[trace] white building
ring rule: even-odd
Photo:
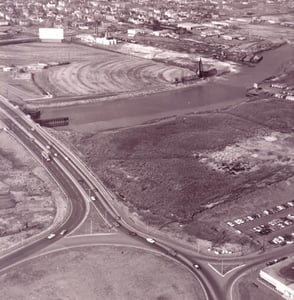
[[[290,300],[294,300],[294,278],[293,273],[294,261],[293,257],[267,267],[261,270],[259,274],[261,278],[274,287],[277,292],[285,299]]]
[[[115,45],[117,44],[117,40],[112,38],[101,37],[97,37],[95,40],[96,44],[107,45],[107,46],[110,45]]]

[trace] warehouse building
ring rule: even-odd
[[[271,265],[266,267],[260,271],[260,277],[269,284],[274,287],[277,292],[285,299],[290,300],[294,300],[294,257],[292,257],[287,259]]]

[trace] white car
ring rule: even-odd
[[[244,223],[244,220],[242,219],[237,219],[233,221],[235,222],[235,223],[239,225]]]
[[[96,200],[95,196],[90,196],[90,198],[93,202],[94,201]]]
[[[47,238],[48,240],[49,238],[49,240],[54,238],[56,235],[53,233],[52,233],[48,235]]]
[[[200,269],[200,266],[197,264],[193,264],[194,268],[199,269]]]
[[[153,244],[154,242],[155,244],[155,240],[151,238],[146,238],[146,241]]]
[[[255,220],[254,219],[252,216],[248,215],[247,217],[246,215],[246,220],[251,221]]]
[[[60,235],[65,235],[67,232],[66,228],[65,230],[64,228],[60,233]]]
[[[64,158],[67,162],[69,160],[67,156],[64,156]]]
[[[234,227],[235,226],[232,222],[229,221],[225,223],[231,227]]]

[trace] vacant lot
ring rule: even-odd
[[[61,214],[65,213],[66,209],[65,203],[63,203],[62,197],[59,191],[49,178],[47,173],[38,164],[24,148],[10,136],[7,132],[3,131],[1,122],[0,137],[0,237],[0,251],[40,232],[47,228],[51,225],[56,214],[56,205],[58,205]]]
[[[44,300],[59,299],[65,299],[78,300],[82,299],[93,300],[115,299],[136,300],[152,299],[157,300],[176,300],[180,299],[187,300],[204,300],[200,285],[190,273],[170,260],[142,250],[121,247],[117,248],[102,246],[100,247],[89,247],[62,251],[35,259],[16,267],[0,277],[1,299],[6,300],[19,300],[40,299]]]
[[[216,113],[198,114],[176,118],[149,125],[139,126],[135,128],[81,135],[77,135],[71,140],[87,159],[89,164],[108,187],[118,193],[125,204],[136,211],[146,220],[161,227],[174,222],[186,224],[180,228],[191,235],[221,243],[233,239],[231,233],[227,234],[219,224],[225,220],[217,214],[218,207],[222,206],[227,213],[224,217],[230,217],[230,202],[235,202],[243,196],[293,176],[293,150],[294,142],[292,130],[294,126],[294,103],[271,101],[250,102],[228,110]],[[252,204],[249,198],[245,199],[253,213],[259,205],[258,200]],[[209,216],[218,216],[219,222],[210,222]],[[274,200],[269,197],[265,200],[270,204]],[[240,211],[246,202],[240,203]],[[231,214],[237,214],[235,209]]]

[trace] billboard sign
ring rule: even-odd
[[[42,40],[63,40],[64,38],[64,30],[61,28],[39,28],[39,38]]]

